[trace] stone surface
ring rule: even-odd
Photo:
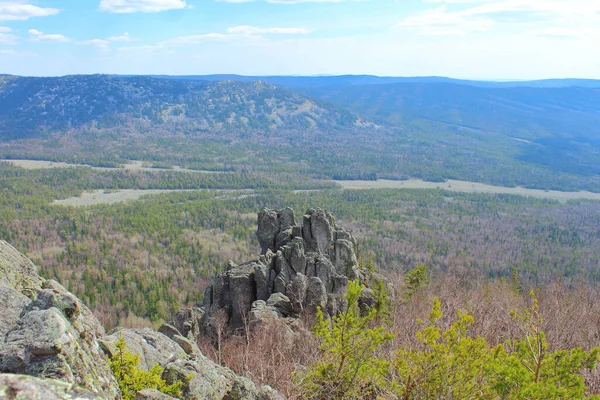
[[[0,240],[0,286],[6,286],[18,290],[16,291],[33,293],[40,289],[44,280],[37,274],[37,267],[26,257],[5,241]]]
[[[111,357],[115,354],[116,350],[115,342],[121,337],[125,340],[126,346],[129,351],[140,356],[140,363],[138,367],[147,371],[157,364],[163,367],[169,363],[179,358],[186,358],[187,356],[184,350],[176,343],[164,335],[148,328],[142,329],[120,329],[114,333],[99,340],[100,345],[106,354]]]
[[[108,398],[116,398],[118,392],[115,379],[99,347],[93,332],[87,332],[82,336],[61,311],[57,308],[52,307],[46,310],[32,310],[26,313],[6,335],[0,353],[0,372],[6,372],[30,375],[42,378],[58,379],[81,387]]]
[[[79,400],[88,399],[101,400],[103,397],[98,396],[91,392],[78,388],[71,384],[57,380],[49,379],[42,379],[26,375],[8,374],[0,374],[0,399],[13,400]]]
[[[4,338],[7,332],[14,327],[16,323],[19,319],[23,310],[30,303],[30,299],[10,287],[0,285],[0,302],[1,308],[0,315],[0,348],[2,347],[1,343],[4,343]]]

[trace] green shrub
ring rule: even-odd
[[[124,400],[135,400],[137,392],[146,389],[155,389],[174,397],[181,397],[181,389],[184,384],[183,382],[179,382],[169,385],[161,377],[163,370],[158,363],[148,371],[137,368],[140,361],[139,355],[135,355],[127,350],[125,340],[121,337],[115,343],[117,351],[109,360],[110,367],[117,380]]]

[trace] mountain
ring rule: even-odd
[[[248,76],[229,74],[216,74],[214,75],[185,75],[181,76],[159,75],[152,75],[158,79],[192,81],[202,80],[207,81],[233,80],[243,82],[249,82],[259,80],[278,86],[291,88],[314,87],[326,87],[352,85],[377,85],[399,83],[450,83],[478,87],[502,88],[513,87],[537,87],[544,88],[579,87],[600,88],[600,80],[586,79],[554,79],[523,81],[490,81],[468,80],[432,76],[418,77],[383,77],[371,75],[310,76]]]
[[[196,131],[239,131],[285,129],[330,129],[353,126],[358,119],[353,114],[303,95],[259,81],[249,82],[223,81],[214,82],[202,81],[181,81],[158,79],[147,77],[119,77],[104,75],[82,75],[53,78],[0,77],[0,137],[16,138],[43,132],[55,132],[86,127],[107,128],[128,125],[135,131],[150,126],[164,126],[189,133]]]
[[[436,125],[430,127],[429,138],[436,138],[436,132],[444,132],[446,127],[461,128],[464,136],[490,139],[498,135],[515,141],[513,148],[519,147],[517,159],[530,163],[538,164],[556,170],[588,174],[600,174],[600,88],[572,86],[568,87],[481,87],[450,83],[396,83],[373,85],[350,85],[330,87],[302,87],[295,90],[361,113],[377,123],[389,126],[409,126],[421,121]]]

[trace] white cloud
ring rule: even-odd
[[[106,39],[107,41],[112,42],[126,42],[131,41],[131,38],[128,32],[125,32],[123,35],[119,36],[113,36]]]
[[[247,36],[253,36],[267,34],[277,34],[290,35],[307,34],[311,32],[311,31],[305,28],[293,28],[295,27],[287,28],[274,27],[270,28],[264,28],[252,26],[236,26],[228,29],[227,32],[231,34],[237,34]]]
[[[30,36],[30,40],[35,41],[45,41],[59,43],[64,42],[68,42],[71,40],[65,36],[61,34],[47,34],[35,29],[31,29],[28,31]]]
[[[8,27],[4,27],[0,26],[0,33],[3,33],[12,32],[12,29]]]
[[[393,27],[414,28],[427,35],[464,35],[471,32],[480,32],[485,31],[494,26],[495,22],[489,18],[475,18],[471,15],[464,12],[448,12],[447,6],[443,5],[434,9],[427,10],[418,15],[407,17]]]
[[[0,44],[16,44],[17,40],[17,38],[15,35],[11,34],[4,33],[0,33]]]
[[[538,30],[562,32],[589,29],[585,24],[600,26],[600,0],[572,0],[568,1],[560,0],[426,0],[432,3],[446,3],[438,7],[426,10],[418,14],[407,17],[393,27],[411,28],[416,29],[421,33],[427,35],[447,35],[489,31],[494,27],[509,26],[515,31],[524,27],[528,28],[532,33]],[[511,15],[513,19],[505,19],[506,15]]]
[[[233,40],[237,39],[244,40],[263,40],[265,35],[301,35],[310,33],[311,31],[305,28],[287,27],[266,27],[244,26],[229,27],[225,33],[211,33],[185,36],[181,36],[159,42],[152,49],[160,48],[172,45],[192,45],[210,41],[214,41]]]
[[[145,12],[149,13],[166,11],[171,10],[189,8],[185,0],[101,0],[99,6],[99,10],[115,13],[124,13]]]
[[[101,50],[107,51],[110,47],[110,44],[114,42],[127,42],[131,41],[130,35],[126,31],[123,35],[119,36],[114,36],[104,39],[94,39],[83,41],[78,42],[79,44],[90,45],[96,47]]]
[[[58,14],[61,10],[53,8],[46,8],[33,5],[18,0],[10,1],[4,1],[0,0],[0,21],[15,20],[27,20],[33,17],[40,17]]]

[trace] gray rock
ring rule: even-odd
[[[75,400],[92,399],[97,400],[106,399],[105,397],[101,397],[91,392],[78,388],[74,385],[62,381],[51,379],[42,379],[26,375],[10,374],[0,374],[0,399],[14,400]]]
[[[253,304],[249,314],[249,321],[251,326],[254,327],[258,325],[261,325],[267,322],[278,318],[282,316],[274,307],[268,306],[265,301],[261,300],[256,300]]]
[[[202,317],[205,311],[205,307],[193,307],[183,309],[177,312],[172,323],[173,327],[185,337],[195,342],[200,336],[200,329]]]
[[[35,309],[44,310],[52,308],[57,308],[70,321],[73,326],[82,336],[86,336],[91,340],[104,335],[105,331],[101,324],[89,308],[82,303],[76,296],[69,292],[61,285],[57,282],[53,280],[47,280],[42,285],[43,289],[39,291],[36,299],[30,305],[30,309]]]
[[[318,277],[313,277],[309,279],[306,298],[306,303],[307,307],[315,309],[319,307],[324,310],[327,304],[328,299],[327,292],[323,283]]]
[[[177,335],[181,335],[181,333],[177,328],[170,324],[163,324],[158,330],[158,332],[163,334],[171,339],[173,339],[173,337]]]
[[[273,210],[265,208],[259,213],[257,235],[262,250],[258,260],[232,267],[214,278],[206,292],[204,304],[207,309],[201,325],[203,333],[209,333],[211,315],[219,309],[225,311],[228,316],[232,330],[242,327],[242,320],[251,312],[253,322],[268,319],[277,313],[285,317],[296,316],[303,310],[320,307],[332,316],[344,309],[345,301],[343,297],[347,290],[348,279],[366,281],[370,274],[361,270],[356,257],[357,241],[349,232],[337,226],[335,219],[326,209],[309,209],[303,216],[301,225],[297,225],[293,209]],[[276,293],[288,298],[278,308],[268,304]],[[258,299],[265,303],[255,303]]]
[[[77,385],[94,393],[109,398],[116,398],[118,391],[116,381],[110,370],[107,362],[99,348],[93,331],[82,336],[59,309],[53,307],[46,310],[32,310],[26,313],[17,323],[15,328],[9,331],[6,335],[4,344],[0,352],[0,372],[6,372],[31,375],[42,378],[58,379],[73,385]]]
[[[268,307],[272,307],[284,316],[287,317],[295,314],[293,305],[289,298],[281,293],[273,293],[269,298],[266,304]]]
[[[296,225],[295,218],[295,214],[293,209],[289,207],[279,211],[278,215],[279,215],[281,229],[283,230],[287,230],[288,228],[292,228]]]
[[[27,258],[5,241],[0,240],[0,286],[6,286],[29,295],[34,293],[42,287],[43,279],[37,273],[37,267]]]
[[[186,354],[191,355],[196,355],[201,354],[201,352],[197,345],[191,341],[184,337],[180,335],[174,335],[171,339],[176,343],[184,350]]]
[[[293,308],[296,312],[300,312],[303,308],[304,303],[306,298],[306,294],[308,286],[308,279],[305,275],[301,273],[297,273],[292,280],[288,286],[286,292],[288,297],[292,303]]]
[[[335,265],[338,274],[347,276],[351,280],[358,278],[357,274],[358,262],[354,250],[354,246],[351,241],[340,239],[335,242]]]
[[[295,273],[300,273],[305,274],[306,270],[306,265],[307,261],[304,250],[304,246],[303,242],[301,238],[294,238],[290,244],[284,249],[284,253],[285,257],[288,261],[291,268]]]
[[[312,237],[316,243],[316,251],[322,254],[329,254],[332,242],[333,242],[333,218],[329,213],[321,209],[317,209],[310,215],[310,228]]]
[[[2,348],[2,344],[5,336],[8,331],[13,328],[20,317],[22,312],[30,302],[30,299],[10,287],[0,285],[0,302],[1,306],[0,315],[0,349]]]
[[[127,349],[131,352],[140,356],[140,363],[138,367],[147,371],[157,364],[163,367],[169,363],[179,358],[186,358],[187,356],[184,350],[177,344],[166,336],[150,329],[145,328],[143,329],[121,329],[110,335],[106,336],[99,340],[100,345],[107,356],[112,357],[116,352],[116,347],[115,342],[122,336],[125,341]]]
[[[204,357],[200,357],[194,360],[178,360],[166,366],[162,376],[169,384],[179,381],[186,382],[183,389],[183,398],[187,400],[263,400],[275,400],[283,399],[279,394],[267,386],[260,388],[247,378],[238,376],[227,368],[217,365]],[[192,377],[189,381],[185,378]]]
[[[143,390],[137,393],[136,396],[136,400],[169,400],[173,399],[174,400],[175,398],[165,394],[157,390],[153,389],[146,389],[148,390]]]
[[[259,300],[267,300],[270,294],[269,277],[269,272],[266,266],[261,263],[254,264],[254,277],[256,284],[256,298]]]
[[[280,229],[280,221],[278,220],[277,211],[271,210],[264,208],[258,215],[258,225],[257,236],[261,249],[261,254],[265,254],[268,249],[274,250],[276,237]]]
[[[253,264],[241,266],[228,272],[229,288],[231,295],[231,310],[230,323],[234,329],[242,327],[252,304],[256,299],[254,272]]]
[[[323,283],[328,293],[333,290],[333,277],[337,275],[335,268],[328,258],[324,257],[319,257],[315,263],[315,274]]]

